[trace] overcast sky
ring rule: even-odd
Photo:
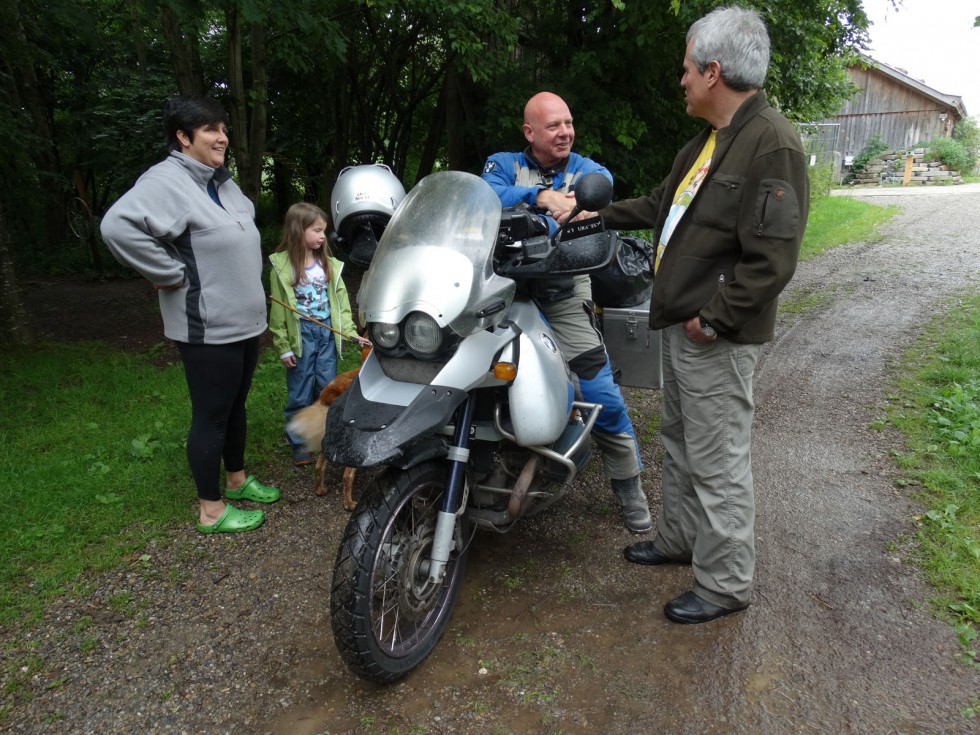
[[[980,14],[980,0],[903,0],[897,11],[888,0],[863,0],[863,5],[871,23],[869,55],[876,60],[904,70],[911,77],[944,94],[961,96],[969,116],[980,118],[980,28],[973,28],[974,19]]]

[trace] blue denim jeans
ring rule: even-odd
[[[298,357],[295,368],[286,368],[287,402],[283,414],[287,423],[294,414],[315,402],[321,391],[337,374],[338,359],[335,338],[333,333],[314,323],[305,319],[301,321],[302,357]],[[301,438],[291,434],[286,430],[286,436],[291,446],[300,446],[304,443]],[[323,323],[330,324],[329,319]]]

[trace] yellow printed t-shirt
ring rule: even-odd
[[[707,175],[715,148],[716,138],[716,131],[712,130],[709,137],[696,160],[687,175],[681,181],[677,189],[658,244],[655,265],[655,273],[659,266],[670,237]]]

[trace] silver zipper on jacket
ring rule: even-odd
[[[763,202],[760,219],[757,230],[757,236],[763,236],[763,231],[768,201],[771,192],[766,192]]]

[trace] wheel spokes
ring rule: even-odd
[[[372,624],[378,644],[391,653],[412,640],[423,627],[426,619],[439,598],[439,588],[429,589],[420,581],[421,565],[426,562],[431,551],[431,540],[434,534],[436,515],[434,510],[441,495],[418,493],[410,499],[406,507],[394,517],[388,530],[389,540],[381,545],[375,568],[375,575],[373,587]]]

